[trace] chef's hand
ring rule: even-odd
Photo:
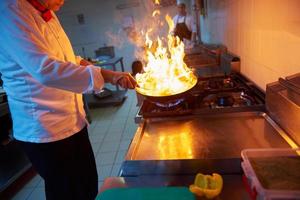
[[[118,73],[115,77],[115,83],[123,88],[132,89],[134,89],[135,88],[137,84],[135,79],[131,76],[131,74],[127,72],[128,73],[124,72],[118,72]]]
[[[137,85],[136,80],[132,77],[130,73],[126,72],[110,71],[112,70],[101,69],[101,72],[103,77],[106,83],[107,82],[108,82],[114,85],[118,85],[122,87],[123,88],[130,89],[134,89]]]

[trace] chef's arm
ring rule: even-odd
[[[1,48],[5,51],[7,56],[9,57],[20,66],[37,81],[46,86],[70,91],[78,93],[86,93],[94,91],[101,91],[104,84],[104,79],[101,73],[101,68],[92,65],[86,66],[81,66],[71,62],[65,62],[56,57],[52,52],[52,49],[48,46],[43,36],[34,29],[35,26],[34,21],[30,16],[25,16],[21,13],[15,13],[15,11],[9,11],[11,16],[9,19],[4,19],[0,15],[0,24],[1,28],[0,37]]]
[[[84,66],[93,65],[96,63],[85,59],[80,56],[76,56],[76,63],[79,65]]]
[[[119,72],[103,69],[101,69],[101,73],[106,83],[110,83],[114,85],[119,85],[124,88],[128,88],[133,89],[137,84],[135,80],[131,75],[131,74],[124,72]],[[85,66],[94,65],[90,61],[83,59],[80,56],[79,64],[83,66]],[[78,59],[78,56],[77,57]]]
[[[114,71],[103,69],[101,71],[103,77],[105,81],[105,82],[110,83],[114,85],[119,85],[124,88],[134,89],[137,85],[136,80],[132,77],[130,73],[124,72]]]
[[[135,79],[131,76],[131,74],[126,72],[114,71],[103,69],[101,69],[101,73],[106,83],[110,83],[114,85],[119,85],[124,88],[134,89],[135,88],[137,84]],[[80,57],[80,56],[75,57],[80,59],[77,60],[81,66],[86,66],[93,65],[93,63]]]

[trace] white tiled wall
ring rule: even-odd
[[[275,81],[280,77],[291,75],[300,71],[300,0],[207,0],[208,4],[208,14],[204,19],[202,16],[202,38],[204,42],[213,43],[222,43],[226,45],[231,52],[241,56],[242,73],[257,83],[264,90],[267,83]]]

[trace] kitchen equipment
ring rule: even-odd
[[[103,47],[102,47],[96,50],[95,52],[96,58],[100,58],[100,60],[108,60],[115,57],[115,51],[114,46],[105,46]]]
[[[299,124],[300,118],[300,73],[291,76],[284,78],[286,79],[281,78],[276,82],[267,85],[266,96],[266,107],[269,114],[289,135],[297,144],[300,144],[300,122]]]
[[[250,190],[254,191],[256,192],[252,192],[253,196],[253,199],[265,199],[263,200],[280,199],[282,200],[287,199],[298,199],[300,196],[300,161],[299,150],[293,149],[248,149],[242,151],[242,159],[243,157],[242,167],[247,179],[245,183],[250,185]]]
[[[222,61],[222,59],[221,55],[223,54],[227,54],[227,49],[226,47],[222,45],[204,44],[203,43],[197,45],[190,49],[186,49],[185,51],[185,55],[186,55],[184,59],[185,62],[189,67],[197,69],[210,68],[217,66],[221,66],[222,62],[226,64],[228,60],[231,64],[231,60],[227,59]],[[227,66],[221,69],[225,69]]]
[[[230,74],[232,72],[240,72],[240,58],[238,56],[228,52],[221,54],[220,63],[220,65],[222,69],[226,74]]]
[[[228,94],[224,94],[220,93],[222,94],[217,95],[217,98],[215,103],[219,106],[227,107],[228,106],[233,106],[234,102],[234,98],[230,95]]]
[[[98,93],[94,93],[93,95],[97,98],[101,99],[106,98],[112,96],[112,93],[114,93],[110,90],[106,88],[104,88]]]
[[[241,87],[242,80],[238,80],[238,75],[234,74],[230,75],[232,76],[220,76],[205,78],[198,78],[200,79],[198,82],[197,88],[201,93],[201,90],[204,90],[205,92],[214,93],[229,91],[235,90],[239,88],[237,87]]]
[[[294,144],[290,141],[284,131],[278,126],[274,122],[266,113],[260,112],[240,112],[236,113],[220,113],[200,115],[192,115],[176,117],[147,118],[140,125],[130,146],[124,162],[122,166],[122,176],[129,176],[167,174],[179,175],[194,174],[200,172],[209,174],[213,173],[228,174],[241,174],[242,172],[240,165],[241,157],[240,153],[243,149],[252,148],[287,148]]]
[[[194,88],[197,83],[196,79],[191,86],[185,91],[176,94],[170,95],[154,96],[148,95],[148,94],[147,90],[142,88],[137,87],[135,88],[137,92],[145,97],[145,99],[147,99],[152,102],[166,103],[175,101],[184,97]]]
[[[106,95],[109,93],[105,92],[105,95],[100,94],[100,97],[106,96],[106,98],[99,98],[94,96],[94,94],[87,94],[85,95],[85,99],[88,104],[89,107],[92,108],[99,107],[114,106],[122,104],[126,99],[127,97],[126,95],[127,89],[123,90],[120,89],[118,85],[116,85],[116,90],[111,90],[111,94],[110,96]],[[101,65],[97,64],[95,66],[107,67],[112,68],[113,71],[117,71],[117,66],[120,65],[121,71],[123,71],[124,73],[123,57],[113,57],[113,58],[106,60],[100,64]],[[108,48],[107,54],[102,52],[101,48],[98,55],[107,56],[114,56],[114,54],[109,49],[113,49],[109,47],[106,48]],[[106,50],[103,51],[106,52]]]
[[[155,188],[118,188],[106,190],[97,197],[96,200],[120,200],[118,199],[127,200],[134,200],[132,199],[139,200],[195,200],[195,198],[193,194],[189,191],[187,187],[159,187]]]
[[[178,116],[195,114],[196,115],[201,114],[235,112],[248,111],[252,110],[263,111],[265,107],[264,102],[264,95],[255,85],[240,74],[232,74],[228,76],[218,76],[214,77],[198,78],[198,83],[190,90],[181,95],[181,99],[176,101],[167,102],[163,104],[168,106],[161,106],[154,102],[148,99],[144,100],[134,120],[138,123],[148,118]]]

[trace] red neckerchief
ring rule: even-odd
[[[34,8],[41,12],[42,16],[41,14],[42,18],[46,21],[44,22],[47,22],[53,17],[51,11],[43,6],[38,0],[27,0]]]

